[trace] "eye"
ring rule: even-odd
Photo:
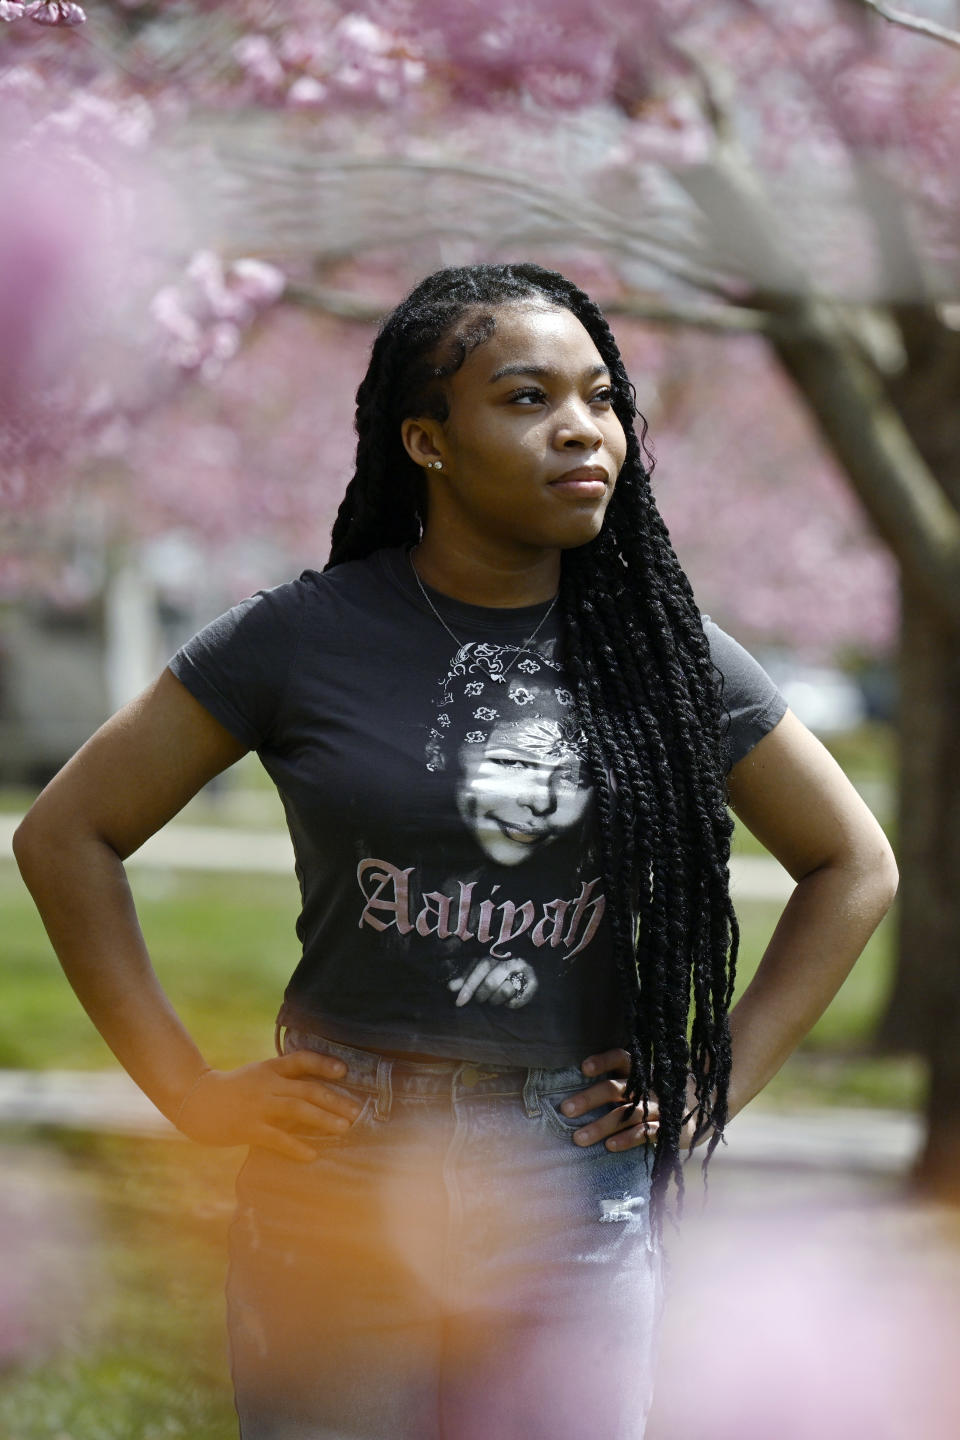
[[[591,397],[591,404],[598,404],[608,405],[612,404],[614,397],[613,389],[609,386],[605,386],[596,392]]]
[[[547,399],[546,393],[540,387],[525,387],[511,393],[508,397],[509,403],[539,403]]]

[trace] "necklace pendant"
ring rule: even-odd
[[[492,681],[503,684],[506,683],[506,673],[494,673],[489,677]]]

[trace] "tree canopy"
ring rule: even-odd
[[[89,527],[147,534],[182,525],[213,546],[260,527],[281,541],[318,546],[349,468],[351,395],[370,336],[356,321],[376,318],[425,268],[526,253],[571,272],[606,304],[628,355],[660,457],[661,504],[707,608],[720,603],[745,631],[819,650],[883,648],[891,639],[895,606],[890,562],[851,502],[835,459],[796,409],[764,343],[793,299],[828,302],[834,321],[880,374],[896,374],[905,356],[889,306],[924,303],[954,324],[960,191],[951,145],[960,113],[960,54],[849,0],[687,3],[419,0],[167,3],[16,5],[0,3],[0,120],[8,137],[3,191],[15,197],[0,225],[0,318],[8,344],[0,435],[5,506],[21,510],[20,535],[80,485]],[[23,552],[2,561],[8,594],[36,577]],[[843,603],[824,603],[823,570],[841,585]]]

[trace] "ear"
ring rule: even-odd
[[[445,460],[441,428],[438,422],[429,418],[406,418],[401,425],[401,438],[407,453],[415,463],[426,469],[434,466],[434,462]]]

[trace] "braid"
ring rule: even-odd
[[[570,280],[532,263],[442,270],[424,280],[385,321],[374,344],[368,370],[357,392],[357,464],[333,528],[329,566],[419,539],[426,513],[423,474],[401,444],[401,420],[414,414],[447,419],[443,382],[493,330],[496,306],[534,298],[571,311],[585,326],[610,373],[614,409],[626,433],[627,453],[600,533],[591,543],[563,552],[559,603],[564,651],[596,797],[600,851],[612,945],[631,1037],[627,1102],[645,1108],[655,1092],[660,1116],[653,1168],[653,1212],[658,1228],[670,1183],[684,1190],[680,1151],[688,1073],[696,1078],[697,1136],[709,1134],[705,1166],[721,1137],[727,1114],[731,1056],[728,1017],[740,934],[729,894],[730,819],[727,810],[720,686],[691,586],[677,559],[649,486],[654,460],[646,445],[647,429],[612,333],[600,309]]]

